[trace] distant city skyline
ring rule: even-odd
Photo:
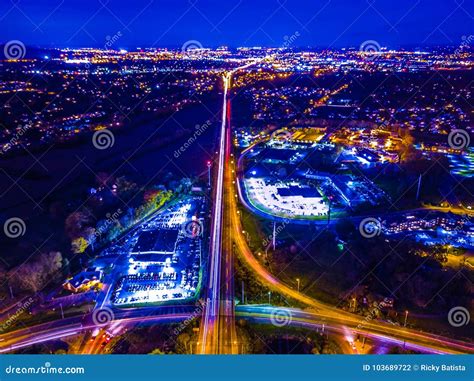
[[[0,31],[3,43],[12,40],[21,40],[24,44],[45,47],[104,47],[132,49],[139,47],[180,47],[188,41],[195,40],[204,47],[214,48],[223,45],[231,47],[254,46],[328,47],[332,48],[355,47],[368,40],[376,40],[381,47],[396,48],[401,46],[460,45],[466,37],[472,35],[474,5],[466,1],[454,0],[438,1],[418,0],[401,0],[394,2],[375,0],[314,0],[279,1],[271,0],[256,1],[242,0],[232,0],[221,3],[215,0],[178,1],[136,0],[132,3],[124,0],[113,0],[108,2],[96,0],[85,3],[78,0],[42,0],[40,4],[32,0],[12,1],[0,3]]]

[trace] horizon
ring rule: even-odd
[[[180,45],[176,44],[156,46],[126,46],[124,45],[108,47],[104,45],[74,45],[50,46],[30,44],[24,44],[26,48],[42,50],[76,50],[89,49],[107,51],[113,51],[138,52],[144,50],[163,50],[178,51],[183,50],[183,46],[190,42],[200,42],[196,40],[185,41]],[[298,52],[308,50],[313,51],[359,51],[362,44],[372,40],[367,40],[358,45],[348,45],[335,47],[331,47],[320,45],[296,46],[249,45],[245,46],[233,45],[220,45],[204,46],[196,48],[192,46],[189,50],[195,50],[200,51],[226,49],[231,51],[243,49],[275,49]],[[458,48],[466,40],[474,37],[474,35],[464,36],[460,44],[406,44],[394,46],[381,45],[381,49],[380,53],[399,52],[416,52],[423,53],[422,49],[428,49],[430,50],[452,48]],[[11,40],[0,44],[1,49],[8,44]],[[462,47],[467,50],[471,49],[469,44]]]
[[[394,4],[372,0],[356,0],[318,1],[298,0],[291,3],[284,1],[264,0],[255,4],[247,0],[233,0],[220,5],[214,0],[179,1],[171,3],[153,0],[137,0],[131,5],[123,0],[89,2],[86,6],[78,1],[43,0],[40,5],[30,0],[0,4],[0,31],[6,40],[20,40],[26,45],[47,48],[72,47],[101,47],[113,36],[121,35],[113,46],[118,48],[147,47],[178,47],[190,40],[196,40],[205,47],[229,46],[234,47],[277,47],[285,43],[285,37],[299,35],[291,45],[302,47],[340,48],[359,45],[366,40],[375,40],[382,46],[396,47],[415,46],[460,45],[464,36],[472,35],[472,17],[474,6],[462,1],[450,0],[436,3],[426,0],[417,1],[401,0]]]

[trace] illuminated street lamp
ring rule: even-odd
[[[300,279],[298,278],[296,278],[297,286],[297,291],[300,292]]]
[[[208,184],[210,188],[211,186],[211,169],[212,163],[211,161],[207,161],[208,175]]]
[[[405,328],[407,324],[407,320],[408,314],[409,313],[407,309],[405,312],[404,326]]]

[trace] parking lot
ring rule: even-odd
[[[127,257],[121,266],[115,270],[117,275],[110,298],[111,304],[124,307],[139,304],[166,302],[172,300],[183,300],[195,297],[199,290],[200,273],[202,258],[202,237],[204,226],[204,199],[200,197],[192,197],[175,203],[155,215],[152,219],[145,222],[121,240],[119,245],[127,250],[121,254]]]
[[[256,204],[258,207],[276,214],[290,217],[297,216],[323,216],[327,214],[328,210],[328,206],[323,197],[315,187],[309,186],[301,183],[295,180],[281,181],[276,181],[269,179],[252,177],[245,180],[245,186],[249,199]]]

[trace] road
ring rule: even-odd
[[[236,307],[235,314],[237,318],[244,319],[255,323],[272,324],[276,313],[287,317],[283,325],[302,327],[333,335],[340,341],[354,341],[357,335],[379,343],[401,346],[425,353],[474,353],[474,347],[460,341],[426,333],[421,334],[417,333],[407,336],[399,333],[412,331],[392,325],[389,330],[381,321],[375,321],[370,324],[360,324],[360,319],[354,321],[328,314],[291,308],[285,308],[266,305],[241,305]],[[77,353],[100,353],[103,349],[101,337],[106,332],[116,332],[126,330],[138,324],[155,324],[162,323],[166,324],[180,322],[192,317],[195,312],[196,306],[180,306],[175,307],[148,309],[139,308],[128,311],[116,311],[113,320],[104,325],[94,323],[90,315],[73,317],[42,324],[14,331],[0,335],[0,353],[10,352],[33,345],[54,340],[60,340],[72,336],[83,335],[88,332],[98,331],[96,337],[83,343]],[[344,353],[355,353],[350,348],[346,345]]]
[[[214,199],[213,222],[211,229],[210,259],[207,301],[203,314],[198,344],[202,354],[237,354],[239,344],[236,336],[234,312],[233,255],[236,250],[243,260],[270,289],[292,298],[312,308],[315,314],[333,324],[361,329],[365,335],[388,333],[394,338],[407,342],[429,346],[432,340],[437,350],[449,351],[451,346],[460,352],[472,352],[472,347],[468,345],[460,348],[457,342],[449,339],[434,340],[432,335],[378,321],[366,321],[360,316],[320,302],[295,290],[281,282],[271,274],[267,270],[254,256],[243,233],[238,206],[238,185],[237,169],[231,153],[231,135],[229,94],[232,76],[236,72],[256,63],[252,62],[223,75],[224,89],[222,115]]]
[[[206,303],[203,313],[203,317],[200,329],[199,342],[200,354],[238,354],[238,346],[235,325],[234,313],[233,246],[231,238],[232,222],[229,210],[230,198],[234,197],[234,193],[230,185],[234,176],[231,170],[231,140],[230,105],[229,94],[231,87],[232,76],[238,71],[250,67],[260,60],[254,60],[223,74],[223,93],[222,114],[217,165],[217,178],[214,184],[213,206],[209,260],[209,272]]]
[[[313,329],[324,330],[335,333],[343,333],[349,341],[353,342],[357,335],[381,342],[400,346],[425,353],[453,354],[474,353],[474,346],[461,341],[427,333],[418,332],[395,325],[389,325],[379,320],[365,321],[361,322],[360,317],[353,319],[349,317],[328,313],[308,311],[292,308],[285,308],[266,305],[249,305],[237,307],[236,317],[259,323],[272,324],[276,316],[282,316],[281,325],[296,326],[301,326]]]
[[[223,77],[224,90],[223,94],[222,115],[218,158],[217,163],[217,178],[214,189],[211,234],[209,258],[209,268],[206,304],[204,310],[200,330],[200,337],[198,342],[201,354],[234,353],[233,338],[235,327],[233,316],[233,304],[230,309],[228,304],[233,302],[232,287],[228,287],[230,280],[225,277],[229,275],[227,266],[231,266],[231,262],[227,260],[226,255],[230,253],[226,243],[225,248],[222,247],[223,227],[224,216],[223,215],[224,187],[225,168],[230,150],[228,142],[229,131],[228,122],[228,96],[232,72],[228,72]],[[221,289],[222,279],[225,287]]]
[[[466,353],[474,353],[474,346],[447,338],[441,337],[411,329],[404,328],[380,321],[369,320],[362,317],[326,304],[301,293],[283,283],[271,274],[255,257],[248,244],[245,236],[242,232],[243,230],[237,206],[237,197],[232,197],[229,205],[232,216],[232,227],[233,233],[232,238],[236,244],[238,253],[243,261],[256,275],[258,279],[270,289],[300,302],[312,309],[313,315],[325,320],[329,324],[361,329],[366,335],[373,334],[382,335],[395,338],[401,341],[432,348],[449,353],[453,352]]]
[[[158,323],[170,323],[183,321],[192,315],[193,306],[187,306],[180,309],[180,311],[169,309],[168,311],[155,309],[151,312],[145,312],[141,309],[134,311],[128,311],[116,314],[113,321],[108,322],[105,324],[98,324],[93,321],[91,314],[63,319],[26,328],[17,330],[0,335],[0,353],[8,353],[26,347],[54,340],[59,340],[67,337],[85,333],[85,332],[107,327],[109,325],[119,322],[123,325],[132,324],[142,324],[147,322]],[[93,349],[86,349],[85,352],[94,353]]]

